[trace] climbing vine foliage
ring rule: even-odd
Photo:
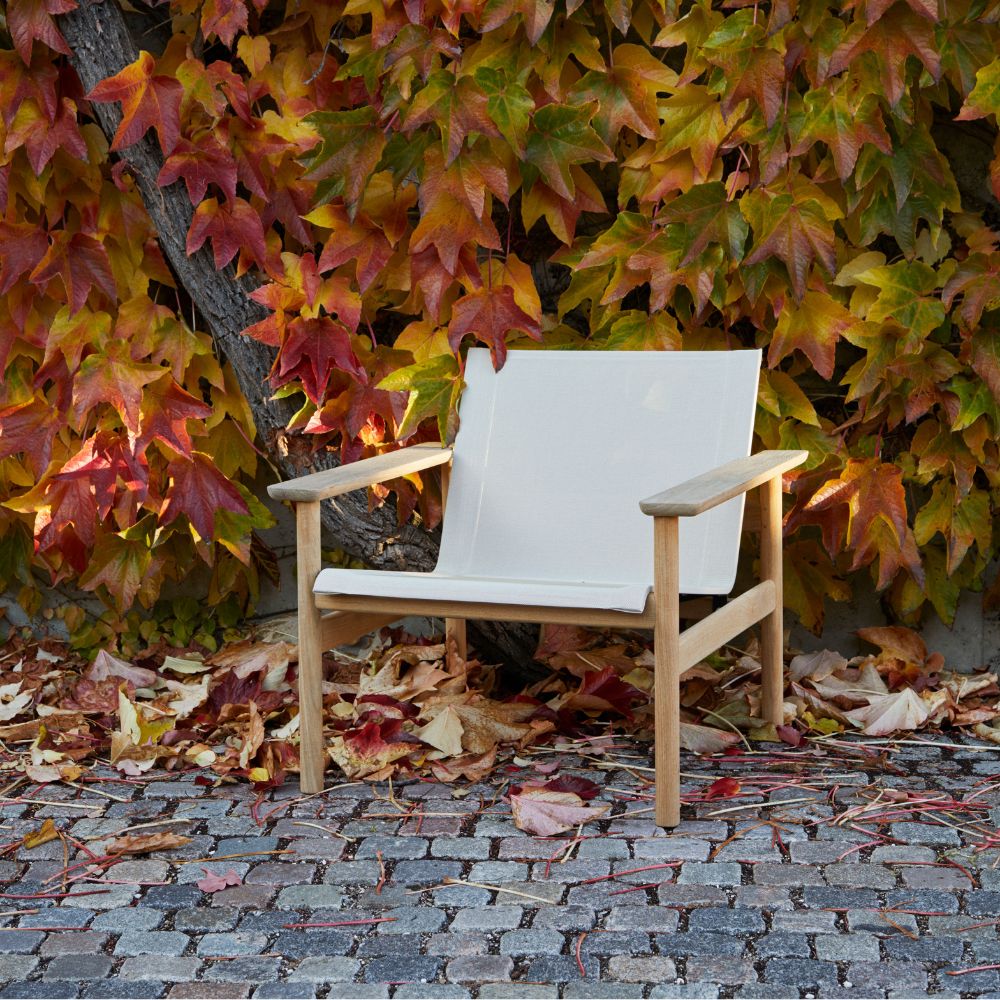
[[[0,63],[0,357],[6,370],[0,394],[1,577],[32,587],[31,568],[95,591],[117,610],[154,602],[165,580],[184,578],[198,562],[211,568],[211,600],[251,595],[267,555],[253,533],[268,517],[247,487],[258,466],[252,419],[228,369],[165,263],[133,179],[117,155],[152,129],[166,158],[158,184],[183,186],[194,210],[186,247],[211,246],[216,265],[254,274],[268,317],[245,332],[275,349],[272,389],[298,402],[290,431],[353,460],[405,441],[450,436],[465,347],[481,342],[501,366],[508,348],[643,350],[764,348],[756,433],[759,447],[808,448],[810,463],[789,484],[786,600],[808,627],[821,626],[825,598],[844,599],[867,576],[899,617],[914,621],[929,605],[950,622],[962,588],[979,589],[995,548],[1000,418],[1000,210],[1000,160],[993,155],[1000,101],[1000,4],[986,0],[697,0],[176,0],[136,10],[158,28],[137,35],[140,58],[84,94],[59,23],[77,0],[8,0]],[[431,486],[416,479],[394,484],[401,515],[436,520]],[[92,116],[99,101],[120,105],[124,120],[109,142]]]

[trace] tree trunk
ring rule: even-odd
[[[248,402],[262,446],[285,478],[338,465],[337,457],[329,452],[311,453],[298,436],[288,434],[285,428],[295,409],[290,401],[270,399],[268,375],[274,358],[271,349],[241,332],[266,317],[268,311],[248,297],[256,284],[249,276],[237,277],[233,265],[217,271],[207,244],[190,256],[186,253],[186,238],[194,211],[181,181],[161,189],[156,180],[164,160],[155,136],[150,133],[118,154],[127,164],[158,235],[159,243],[176,278],[198,309],[220,353],[227,359]],[[395,507],[388,503],[370,512],[365,491],[357,491],[322,506],[323,533],[339,548],[377,568],[423,570],[433,569],[437,558],[438,536],[413,525],[398,525]],[[139,51],[115,0],[83,0],[78,8],[58,18],[59,26],[72,52],[70,60],[87,92],[137,59]],[[530,626],[485,624],[473,631],[481,654],[490,660],[522,668],[531,661],[537,630]],[[122,118],[118,104],[95,103],[91,108],[110,143]]]

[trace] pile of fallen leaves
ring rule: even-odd
[[[54,642],[28,643],[12,638],[0,665],[0,767],[13,782],[87,781],[87,766],[100,761],[132,777],[154,768],[201,771],[200,781],[246,780],[261,788],[279,785],[297,768],[296,647],[287,641],[242,641],[204,658],[191,651],[155,649],[128,662],[107,651],[85,664]],[[652,736],[653,658],[647,635],[552,627],[544,629],[536,658],[550,669],[546,678],[518,692],[504,691],[498,669],[459,657],[453,648],[386,630],[360,659],[329,656],[324,692],[327,743],[333,766],[348,779],[431,778],[446,782],[484,780],[502,762],[526,748],[617,733]],[[734,752],[747,737],[792,744],[845,731],[882,737],[935,726],[972,726],[978,736],[1000,742],[1000,729],[990,725],[1000,714],[1000,690],[994,673],[961,674],[946,671],[941,654],[929,653],[919,635],[903,627],[861,629],[859,636],[879,651],[849,660],[831,650],[789,656],[783,726],[764,725],[760,719],[760,665],[752,642],[744,649],[728,649],[689,669],[681,678],[682,744],[701,754]],[[602,807],[586,805],[594,790],[556,778],[510,789],[511,807],[536,832],[569,827],[594,816]]]

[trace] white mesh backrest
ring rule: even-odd
[[[595,583],[652,583],[652,519],[639,511],[639,500],[750,452],[761,352],[623,352],[511,351],[501,372],[494,372],[487,349],[470,350],[438,569],[456,575]],[[726,594],[734,584],[742,514],[742,497],[681,524],[681,591],[690,594]]]

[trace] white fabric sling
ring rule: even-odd
[[[652,520],[640,512],[639,500],[750,453],[760,363],[760,351],[679,352],[511,351],[503,370],[494,373],[487,349],[469,351],[438,565],[430,573],[326,569],[316,577],[314,592],[405,599],[461,601],[642,612],[652,586]],[[743,507],[743,495],[696,517],[683,519],[680,528],[680,591],[689,595],[728,594],[735,581]]]

